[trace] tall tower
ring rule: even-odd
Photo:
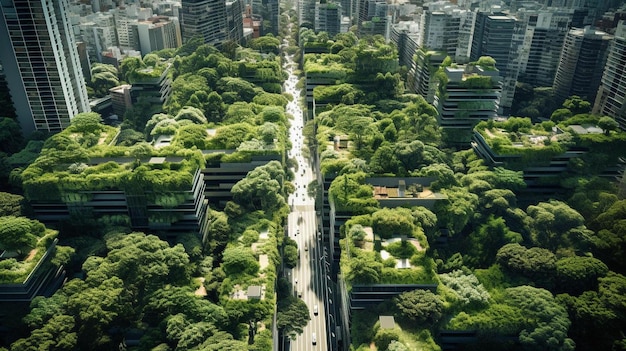
[[[593,101],[596,95],[600,83],[608,52],[608,46],[613,37],[607,33],[587,27],[583,29],[573,28],[566,35],[562,49],[559,63],[553,85],[555,96],[562,101],[572,95],[576,95],[588,101]]]
[[[340,32],[340,28],[342,11],[341,4],[337,2],[332,2],[322,3],[316,2],[315,7],[315,32],[324,31],[326,32],[332,37]]]
[[[518,48],[519,75],[518,80],[535,86],[552,86],[556,72],[564,39],[569,29],[575,10],[559,9],[548,9],[550,10],[520,11],[516,14],[520,30],[524,32],[524,41]]]
[[[4,67],[7,81],[21,127],[26,135],[35,130],[50,131],[60,131],[69,125],[71,120],[76,114],[89,111],[88,97],[75,40],[71,30],[71,25],[68,17],[70,12],[67,0],[39,0],[35,1],[0,1],[0,60]]]
[[[492,14],[488,12],[477,12],[470,55],[470,61],[476,61],[482,56],[489,56],[496,60],[496,66],[500,72],[502,79],[502,96],[500,102],[501,108],[505,111],[511,107],[516,85],[518,70],[516,63],[512,59],[513,54],[519,41],[514,34],[515,32],[516,19],[510,16]]]
[[[626,21],[622,20],[619,23],[615,33],[614,39],[610,46],[609,52],[604,71],[594,105],[593,112],[600,115],[607,115],[616,119],[622,129],[626,129],[626,68],[623,63],[626,61]]]
[[[182,0],[180,13],[181,17],[181,27],[183,39],[185,42],[196,36],[204,37],[204,42],[208,44],[220,44],[226,40],[228,36],[227,23],[226,4],[226,0]]]
[[[440,50],[445,51],[450,57],[455,58],[458,41],[458,37],[460,22],[460,16],[455,16],[450,12],[425,10],[421,17],[422,29],[420,46],[424,47],[430,50]]]

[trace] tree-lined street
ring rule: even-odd
[[[292,211],[288,219],[288,235],[298,243],[299,257],[298,263],[291,271],[291,280],[294,291],[294,295],[299,297],[307,304],[311,319],[301,335],[292,340],[290,350],[325,350],[327,345],[326,336],[326,322],[324,304],[324,277],[322,263],[322,246],[318,245],[317,220],[314,204],[316,200],[307,194],[307,185],[315,178],[314,169],[302,152],[304,141],[302,132],[304,123],[302,110],[299,104],[300,91],[296,87],[298,78],[294,73],[295,64],[293,60],[293,55],[286,55],[285,69],[289,76],[284,87],[285,91],[295,97],[287,106],[287,112],[293,116],[291,123],[290,136],[292,147],[289,153],[290,157],[297,162],[297,166],[294,170],[295,176],[293,182],[296,189],[289,199]]]

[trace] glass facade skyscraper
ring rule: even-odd
[[[4,67],[9,90],[23,131],[27,134],[35,130],[49,131],[53,132],[62,130],[69,125],[71,120],[76,114],[90,110],[85,82],[81,68],[76,42],[72,33],[68,16],[70,12],[67,0],[0,0],[0,61]]]

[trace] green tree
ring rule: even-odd
[[[176,114],[183,106],[192,105],[195,107],[203,109],[205,101],[199,102],[202,92],[208,100],[208,95],[211,91],[206,78],[203,75],[187,73],[179,76],[172,82],[172,93],[170,97],[167,101],[164,107],[166,111],[172,114]],[[195,93],[195,98],[194,102],[191,101],[192,97]]]
[[[241,246],[235,246],[233,247],[227,247],[224,252],[222,266],[226,274],[232,275],[244,273],[245,274],[253,275],[257,273],[260,267],[258,260],[255,257],[251,249]]]
[[[175,139],[176,143],[182,145],[184,148],[189,149],[193,147],[200,149],[204,149],[208,136],[206,128],[205,126],[195,124],[191,124],[180,127],[177,131],[177,134]]]
[[[351,258],[349,262],[349,270],[345,278],[350,282],[364,284],[376,284],[380,282],[382,275],[383,264],[379,262],[371,255],[363,253]]]
[[[432,325],[437,323],[443,314],[444,303],[440,297],[428,290],[418,290],[420,289],[402,293],[393,299],[396,308],[402,318],[420,325]]]
[[[431,184],[431,190],[436,191],[453,186],[458,185],[458,181],[456,179],[453,171],[448,165],[440,163],[434,163],[421,168],[417,173],[418,176],[427,177],[434,177],[435,179]]]
[[[208,122],[202,110],[201,109],[189,106],[185,106],[177,113],[174,119],[178,121],[184,120],[188,120],[196,124],[204,124],[208,123]]]
[[[269,122],[265,122],[264,124],[259,127],[259,133],[261,138],[266,145],[273,145],[275,139],[279,139],[279,134],[280,130],[277,124]]]
[[[451,272],[439,275],[442,283],[448,288],[452,290],[455,299],[462,305],[468,305],[471,307],[477,307],[486,306],[488,303],[490,298],[490,294],[478,280],[475,275],[459,270],[455,270]]]
[[[623,339],[623,326],[626,321],[626,277],[610,271],[605,277],[599,278],[598,291],[586,291],[578,296],[572,296],[565,294],[557,296],[567,307],[573,322],[571,334],[575,340],[578,347],[583,350],[604,349],[611,349],[618,341]]]
[[[189,258],[181,244],[171,247],[165,242],[153,235],[147,235],[135,232],[136,233],[112,235],[107,238],[107,248],[110,250],[105,258],[93,256],[89,257],[82,266],[87,274],[86,283],[93,284],[104,281],[111,277],[119,277],[124,283],[125,289],[141,301],[149,294],[165,284],[177,284],[188,283],[190,278]]]
[[[36,246],[39,237],[43,236],[45,229],[44,225],[35,220],[31,220],[25,217],[5,216],[0,218],[0,249],[11,251],[16,251],[19,253],[23,253],[27,252]]]
[[[10,154],[18,152],[21,148],[24,141],[22,134],[21,128],[15,119],[10,118],[6,117],[0,117],[0,152],[4,152]]]
[[[531,237],[534,244],[554,251],[558,248],[566,248],[585,249],[590,243],[592,233],[584,226],[584,217],[579,213],[564,202],[552,200],[548,202],[541,202],[536,205],[529,206],[526,211],[529,217],[529,222],[531,230]]]
[[[470,234],[469,239],[471,245],[465,256],[466,260],[470,262],[477,267],[481,267],[485,268],[494,263],[497,252],[503,246],[510,243],[518,243],[522,242],[522,236],[518,233],[511,231],[507,226],[503,218],[490,216],[484,224]]]
[[[424,145],[421,141],[417,140],[411,141],[401,141],[395,144],[395,150],[394,150],[397,161],[399,161],[406,172],[410,172],[414,170],[420,166],[423,159]]]
[[[253,39],[250,43],[250,47],[261,52],[266,53],[271,53],[278,54],[279,52],[280,42],[277,38],[270,34],[264,36]]]
[[[397,342],[399,340],[400,336],[398,331],[394,329],[387,329],[379,328],[374,337],[374,342],[376,346],[377,350],[388,350],[388,346],[393,342]]]
[[[204,113],[208,120],[212,122],[220,122],[223,120],[226,108],[226,106],[223,101],[222,97],[216,92],[213,91],[208,94],[206,103],[203,108],[205,108]]]
[[[399,163],[395,156],[393,149],[390,145],[385,144],[378,148],[374,153],[370,161],[370,169],[373,173],[380,174],[388,173],[393,174],[398,174],[398,169]]]
[[[116,141],[116,145],[123,146],[131,146],[142,141],[145,141],[145,136],[144,134],[133,129],[127,128],[129,129],[122,129],[118,135]]]
[[[546,249],[538,247],[533,247],[529,249],[517,243],[514,243],[505,245],[499,249],[496,255],[496,261],[502,265],[506,269],[510,272],[518,274],[532,280],[538,285],[548,287],[552,287],[556,268],[556,257],[553,253]]]
[[[92,66],[91,73],[91,86],[94,90],[97,97],[102,97],[107,96],[110,89],[119,85],[120,83],[118,76],[118,70],[113,65],[96,63]]]
[[[348,232],[348,236],[355,242],[360,242],[364,240],[366,236],[365,228],[361,225],[360,224],[356,224],[352,226],[351,226]]]
[[[20,216],[22,212],[22,204],[24,200],[23,196],[4,192],[0,192],[0,217],[7,216]]]
[[[308,308],[305,302],[291,295],[281,296],[277,302],[277,308],[276,321],[278,330],[284,335],[288,335],[293,339],[297,335],[302,333],[304,328],[311,318]]]
[[[392,340],[389,344],[387,348],[387,351],[409,351],[409,349],[402,343],[398,341],[394,340]]]
[[[390,238],[395,235],[396,236],[405,235],[408,237],[412,237],[415,226],[413,222],[412,214],[409,209],[401,208],[384,208],[379,210],[378,210],[372,214],[372,226],[374,233],[384,239]]]
[[[588,113],[591,111],[591,103],[580,98],[579,96],[573,95],[566,99],[563,104],[563,107],[569,109],[573,115]]]
[[[133,56],[130,56],[123,59],[120,64],[119,72],[120,76],[125,82],[130,83],[130,78],[132,74],[137,70],[141,68],[145,68],[146,67],[141,58]]]
[[[454,234],[461,233],[472,219],[477,207],[479,198],[476,194],[470,193],[464,188],[460,187],[453,187],[442,191],[447,197],[447,199],[439,201],[435,204],[435,212],[438,219],[438,223],[444,227],[446,227]]]
[[[575,343],[566,336],[571,323],[564,307],[555,300],[549,291],[529,286],[520,286],[506,289],[508,297],[507,303],[520,309],[526,316],[534,319],[534,323],[524,328],[519,334],[519,340],[521,344],[530,349],[553,350],[571,351],[575,349]]]
[[[285,178],[285,174],[279,162],[273,161],[265,165],[256,168],[248,173],[245,178],[236,183],[231,190],[234,201],[242,206],[251,210],[262,210],[271,213],[287,205],[283,196],[283,183]]]
[[[429,239],[433,237],[437,228],[437,216],[433,212],[426,208],[422,206],[414,207],[412,214],[415,224],[420,226],[423,230],[426,235]]]
[[[85,113],[80,113],[73,117],[71,121],[71,129],[76,132],[81,133],[85,133],[94,134],[99,132],[104,128],[101,122],[101,118],[100,114],[93,112],[87,112]]]
[[[15,341],[11,346],[11,350],[20,351],[53,350],[66,351],[76,350],[77,344],[77,335],[75,331],[75,322],[74,317],[62,314],[54,316],[41,328],[33,330],[29,336]]]
[[[623,234],[626,233],[626,221],[622,220],[626,217],[626,200],[620,200],[615,202],[602,213],[601,213],[590,223],[590,227],[597,233],[592,237],[593,250],[600,259],[611,267],[616,267],[615,270],[626,268],[626,236]]]
[[[290,245],[289,246],[285,246],[283,250],[283,257],[285,265],[289,268],[294,268],[298,263],[298,248]]]
[[[598,283],[598,279],[605,276],[609,271],[608,267],[601,261],[593,257],[575,256],[559,259],[556,263],[556,277],[559,290],[572,294],[579,294],[587,290],[596,290]]]
[[[604,116],[600,118],[598,122],[598,126],[603,129],[605,135],[610,135],[610,132],[618,129],[620,124],[611,117],[607,116]]]
[[[186,323],[201,322],[210,323],[216,325],[223,325],[227,323],[228,319],[227,313],[223,307],[216,304],[201,296],[195,295],[193,290],[188,286],[166,286],[157,290],[150,296],[143,308],[144,316],[144,320],[149,321],[152,317],[157,321],[167,321],[168,329],[172,326],[172,330],[168,330],[168,334],[171,332],[179,337],[181,333],[172,331],[177,329],[176,325],[184,327]]]
[[[561,108],[556,110],[551,114],[550,119],[551,121],[555,123],[559,123],[569,118],[573,115],[571,111],[569,109],[565,108]]]

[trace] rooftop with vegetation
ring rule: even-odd
[[[574,148],[600,157],[582,157],[575,162],[578,168],[561,179],[564,191],[558,198],[539,197],[524,205],[518,204],[517,193],[527,187],[520,169],[510,165],[489,165],[471,150],[447,150],[447,140],[454,140],[454,135],[439,128],[436,121],[437,111],[420,97],[402,92],[385,95],[371,86],[356,84],[348,78],[332,86],[318,86],[313,91],[317,106],[315,120],[308,122],[304,129],[308,149],[319,154],[321,175],[331,181],[328,196],[334,210],[344,216],[351,215],[339,231],[341,253],[340,270],[348,291],[356,284],[436,284],[436,291],[418,290],[407,292],[371,308],[351,311],[351,345],[358,351],[385,348],[439,350],[444,345],[439,332],[470,332],[476,339],[474,346],[480,348],[521,350],[526,347],[543,349],[572,350],[574,344],[583,349],[594,349],[593,342],[578,332],[591,325],[571,316],[583,312],[591,298],[607,310],[613,302],[601,296],[613,288],[624,289],[623,260],[610,256],[616,252],[605,243],[618,237],[615,219],[622,213],[623,199],[617,195],[614,182],[586,174],[589,167],[599,169],[599,163],[624,157],[623,138],[613,119],[591,115],[589,106],[575,96],[565,102],[562,109],[555,110],[550,121],[533,124],[529,119],[512,117],[505,121],[481,122],[476,129],[500,155],[524,155],[530,162],[541,158],[542,152],[551,155]],[[377,188],[366,182],[369,177],[433,177],[428,190],[444,195],[430,210],[422,207],[381,209],[377,196],[394,196],[396,190]],[[460,71],[463,84],[474,89],[492,88],[495,63],[490,57],[470,64],[472,71]],[[309,56],[330,67],[338,63],[359,70],[358,60],[350,61],[351,49],[330,46],[330,53]],[[379,315],[394,315],[395,328],[385,329],[379,325]],[[618,328],[596,330],[615,342],[621,339]],[[444,69],[435,74],[447,83]],[[452,60],[446,59],[442,67],[453,67]],[[599,319],[617,320],[608,313]],[[574,273],[584,271],[585,278]]]
[[[2,216],[0,219],[0,289],[2,284],[22,284],[33,274],[35,269],[42,265],[41,259],[46,255],[52,255],[52,258],[57,257],[54,262],[58,264],[62,260],[61,256],[67,252],[62,253],[58,256],[55,252],[47,253],[48,250],[58,236],[58,231],[47,228],[40,222],[23,217],[7,216]]]
[[[569,151],[584,152],[577,158],[587,162],[591,161],[589,154],[596,157],[603,155],[605,166],[609,166],[616,163],[623,154],[621,150],[626,146],[626,133],[617,129],[615,122],[612,118],[595,116],[588,114],[579,114],[575,116],[567,117],[557,123],[552,120],[533,124],[529,118],[521,118],[513,117],[503,121],[496,121],[480,122],[475,129],[495,154],[508,158],[508,167],[516,169],[527,165],[547,163],[554,157],[561,155]],[[594,174],[593,169],[588,170]],[[514,161],[516,157],[520,161]]]

